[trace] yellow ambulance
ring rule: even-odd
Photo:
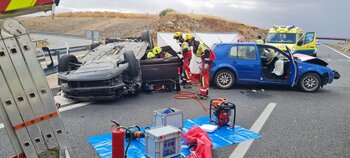
[[[265,42],[270,45],[274,46],[282,50],[286,50],[286,46],[289,48],[295,53],[307,54],[308,55],[315,56],[317,55],[316,42],[316,34],[315,32],[311,32],[303,33],[303,30],[298,27],[293,26],[295,25],[284,26],[280,26],[274,25],[273,28],[270,28],[267,36]]]

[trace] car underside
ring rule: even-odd
[[[87,100],[91,101],[102,100],[110,100],[119,98],[127,94],[134,95],[138,94],[143,86],[151,84],[168,84],[173,86],[179,83],[179,77],[177,73],[177,70],[179,63],[178,57],[174,57],[170,59],[145,59],[143,58],[150,46],[149,42],[144,40],[134,38],[136,39],[127,39],[109,40],[108,44],[98,46],[79,61],[72,55],[66,55],[61,57],[59,62],[58,69],[59,72],[58,77],[60,85],[65,97],[77,100]]]

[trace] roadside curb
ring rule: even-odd
[[[335,49],[330,46],[324,44],[322,45],[330,49],[343,56],[347,58],[348,59],[350,59],[350,57],[339,51]]]

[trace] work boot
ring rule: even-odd
[[[188,84],[184,84],[183,87],[185,89],[191,89],[192,87],[192,85]]]
[[[205,100],[209,98],[208,97],[206,94],[205,96],[203,95],[197,94],[196,98],[201,100]]]

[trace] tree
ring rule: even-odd
[[[175,10],[170,8],[169,8],[162,10],[159,14],[160,17],[166,16],[167,14],[171,12],[175,12]]]

